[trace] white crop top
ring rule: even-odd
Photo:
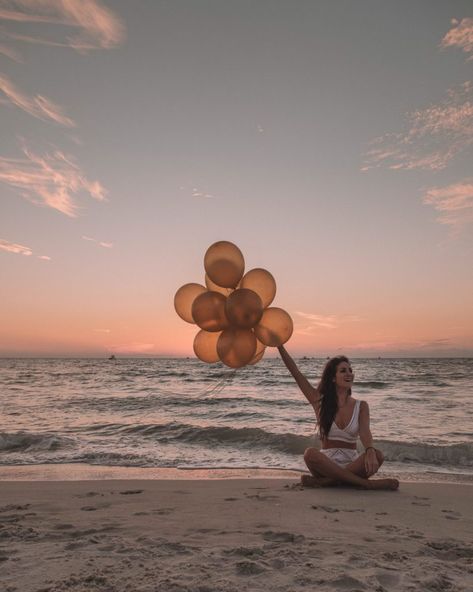
[[[336,425],[335,420],[333,421],[329,432],[326,438],[333,440],[337,440],[349,443],[356,443],[359,432],[359,415],[360,405],[361,401],[356,400],[355,405],[351,419],[348,425],[342,430]]]

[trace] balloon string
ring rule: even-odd
[[[221,393],[227,385],[229,385],[232,383],[237,371],[236,370],[232,370],[225,373],[223,377],[219,380],[218,380],[216,384],[210,385],[201,391],[197,393],[197,396],[215,395]],[[184,393],[160,388],[159,390],[160,394],[175,396],[182,396]]]
[[[226,386],[231,384],[236,374],[236,370],[232,370],[224,375],[224,376],[221,380],[217,382],[217,384],[204,390],[202,394],[208,395],[213,394],[220,393]]]

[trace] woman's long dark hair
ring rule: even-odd
[[[320,438],[323,439],[327,437],[330,430],[338,409],[338,403],[336,386],[334,381],[338,365],[343,362],[350,363],[347,357],[343,356],[337,356],[329,360],[325,366],[322,375],[319,389],[321,395],[319,405],[319,430]],[[351,388],[349,392],[351,393]]]

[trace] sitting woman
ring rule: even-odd
[[[384,489],[395,490],[400,486],[397,479],[383,479],[369,480],[376,473],[383,462],[383,453],[374,447],[370,429],[369,408],[367,402],[353,399],[351,392],[354,376],[349,360],[344,356],[334,357],[326,363],[319,385],[315,389],[300,371],[294,361],[283,346],[279,346],[279,351],[283,361],[314,410],[318,425],[322,449],[306,448],[303,459],[312,475],[302,475],[301,479],[302,485],[314,487],[337,485],[341,483],[354,485],[366,489]],[[364,453],[358,454],[356,447],[358,435],[365,449]]]

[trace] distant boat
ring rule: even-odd
[[[116,356],[113,354],[107,359],[112,360],[116,360]]]

